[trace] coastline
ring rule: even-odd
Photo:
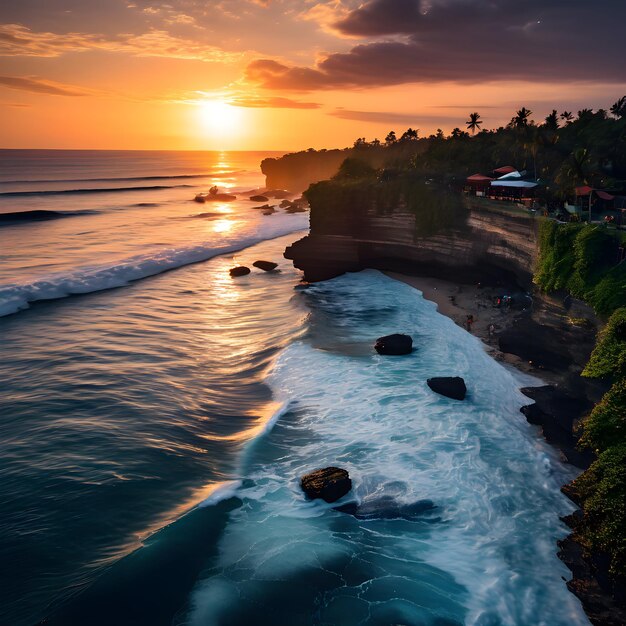
[[[494,307],[492,298],[503,289],[457,283],[443,279],[386,271],[386,276],[409,285],[423,293],[424,298],[435,303],[439,312],[465,329],[467,315],[475,316],[471,332],[482,341],[485,349],[493,358],[539,379],[544,385],[520,389],[533,403],[520,409],[530,423],[540,426],[544,438],[561,452],[562,460],[584,470],[592,463],[595,457],[589,452],[576,450],[576,427],[605,392],[606,385],[583,378],[580,374],[592,348],[601,323],[586,304],[571,298],[548,298],[540,294],[534,294],[531,308],[504,310]],[[580,510],[561,519],[573,532],[557,544],[559,557],[572,572],[572,578],[566,583],[571,592],[579,598],[590,621],[595,626],[619,626],[626,623],[620,588],[612,586],[608,572],[608,562],[602,555],[589,553],[576,539],[576,526],[581,514]],[[553,359],[548,366],[505,349],[510,345],[526,344],[526,357],[538,348],[537,356],[547,358],[554,345],[536,345],[545,341],[545,336],[538,329],[550,331],[554,344],[568,344],[570,360]],[[575,495],[566,483],[561,490],[578,506]],[[585,324],[571,324],[571,319],[586,320]],[[536,334],[534,345],[528,332]],[[577,338],[572,341],[572,328]]]
[[[438,278],[405,274],[389,271],[383,272],[391,278],[405,283],[422,292],[424,298],[437,304],[438,312],[452,319],[457,325],[465,328],[467,316],[471,315],[475,318],[470,332],[483,342],[486,350],[495,359],[513,366],[525,373],[540,378],[546,384],[556,383],[558,379],[547,372],[539,370],[515,354],[501,351],[498,346],[498,336],[504,331],[512,327],[521,312],[515,309],[495,308],[492,300],[502,293],[502,289],[469,285]],[[488,329],[493,324],[493,331]]]

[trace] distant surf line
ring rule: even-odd
[[[76,195],[87,194],[110,193],[136,191],[145,191],[192,187],[194,185],[182,184],[180,185],[165,185],[143,186],[127,187],[105,188],[86,188],[76,189],[54,190],[38,190],[22,191],[0,192],[0,197],[19,197],[40,196],[67,195],[71,194]]]
[[[137,176],[133,177],[88,178],[68,179],[41,179],[19,180],[12,180],[0,181],[0,185],[17,184],[59,183],[96,182],[121,182],[128,181],[151,180],[185,179],[204,178],[213,178],[236,175],[245,172],[243,171],[236,171],[196,174],[164,175]]]

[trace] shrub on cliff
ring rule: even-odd
[[[588,363],[583,371],[583,375],[590,378],[621,377],[626,376],[626,308],[620,308],[613,313],[601,333]]]
[[[616,444],[626,442],[626,379],[622,378],[615,383],[594,408],[583,424],[584,428],[582,437],[579,441],[579,446],[591,448],[598,454]]]
[[[373,178],[376,174],[376,170],[363,160],[356,158],[346,158],[341,165],[337,173],[333,178],[337,180],[350,179],[358,179]]]
[[[544,291],[549,292],[566,288],[569,279],[572,273],[575,260],[573,250],[573,243],[579,228],[577,224],[560,225],[552,220],[544,220],[540,223],[539,232],[539,253],[534,280]]]
[[[572,224],[560,224],[551,220],[545,220],[540,224],[539,239],[540,248],[535,275],[535,281],[544,291],[548,292],[565,289],[573,295],[586,301],[599,313],[610,313],[619,307],[626,306],[626,264],[618,263],[621,234],[595,225]]]
[[[626,573],[626,442],[606,449],[591,466],[573,482],[572,487],[580,500],[584,511],[584,516],[580,524],[576,529],[576,536],[589,550],[606,552],[611,559],[610,572],[620,576]]]
[[[408,211],[415,216],[414,236],[426,237],[446,229],[461,229],[466,223],[466,211],[459,195],[442,188],[405,174],[384,180],[369,175],[359,178],[337,176],[330,180],[312,184],[304,193],[311,207],[310,220],[311,232],[315,234],[341,234],[356,237],[377,235],[369,230],[372,226],[371,221],[365,219],[368,213],[375,215],[389,215],[398,210]]]

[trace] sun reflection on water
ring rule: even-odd
[[[226,218],[218,219],[212,222],[212,230],[216,233],[227,233],[232,230],[234,225],[234,221]]]

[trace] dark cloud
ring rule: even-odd
[[[229,101],[229,104],[240,107],[253,108],[278,108],[301,109],[316,109],[321,107],[320,103],[310,102],[303,102],[283,97],[271,97],[265,98],[257,97],[238,97]]]
[[[74,97],[88,95],[87,91],[79,88],[41,79],[29,77],[5,76],[0,76],[0,87],[3,86],[12,89],[36,93],[60,96],[70,96]]]
[[[417,126],[417,116],[414,114],[405,114],[389,112],[371,111],[361,111],[338,108],[328,113],[330,115],[342,119],[385,124],[405,124]]]
[[[333,26],[345,35],[371,38],[396,37],[395,41],[375,41],[355,46],[348,52],[330,54],[311,68],[286,65],[269,60],[256,60],[247,67],[247,78],[269,88],[307,90],[391,85],[413,82],[455,81],[468,83],[500,80],[626,82],[626,65],[618,48],[626,18],[626,2],[622,0],[600,0],[592,4],[585,0],[527,0],[521,4],[505,0],[433,0],[429,3],[412,0],[373,0],[356,9]]]

